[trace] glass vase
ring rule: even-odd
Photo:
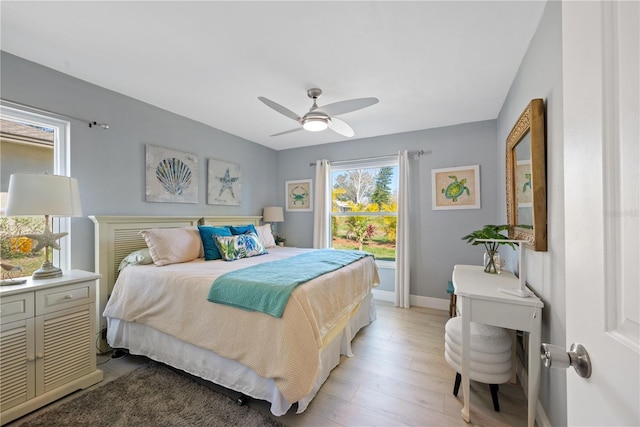
[[[485,251],[484,254],[483,264],[484,266],[484,271],[491,274],[500,274],[502,267],[502,260],[499,252],[495,251]]]

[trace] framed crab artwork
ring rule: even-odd
[[[308,212],[313,210],[312,191],[312,179],[305,179],[303,180],[293,180],[285,182],[285,189],[286,211],[303,212]]]
[[[432,169],[432,210],[459,209],[478,209],[481,207],[480,196],[480,182],[479,165],[466,166],[437,169]]]

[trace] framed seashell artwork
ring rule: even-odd
[[[240,165],[226,161],[210,158],[208,161],[208,183],[207,204],[220,205],[229,205],[240,206],[242,198],[242,181]]]
[[[146,202],[198,203],[198,155],[148,144],[146,144]]]

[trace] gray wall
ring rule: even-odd
[[[548,2],[539,27],[524,58],[497,120],[499,176],[498,185],[505,183],[505,159],[506,139],[513,125],[531,99],[540,98],[545,99],[546,115],[546,125],[548,245],[548,252],[526,251],[526,277],[529,284],[544,301],[542,341],[565,347],[566,328],[564,271],[564,205],[562,59],[562,19],[560,2]],[[567,424],[566,403],[566,374],[564,370],[543,369],[541,375],[540,401],[552,426],[562,426]],[[506,197],[503,191],[499,197],[498,223],[506,222]]]
[[[263,206],[273,205],[276,201],[276,151],[122,95],[88,83],[6,53],[1,52],[0,89],[2,98],[62,114],[110,124],[110,129],[91,128],[84,122],[71,119],[70,161],[72,177],[78,178],[84,217],[72,219],[72,268],[94,270],[94,245],[93,224],[86,216],[97,215],[261,215]],[[195,204],[165,203],[145,203],[145,147],[147,143],[193,153],[199,157],[199,202]],[[215,158],[240,164],[242,169],[243,190],[242,205],[238,207],[210,205],[206,204],[206,178],[207,158]]]
[[[334,161],[365,158],[393,154],[405,149],[411,151],[424,150],[426,154],[410,161],[411,175],[410,233],[411,237],[411,295],[434,298],[447,299],[446,284],[450,279],[453,267],[456,263],[481,264],[482,250],[477,246],[469,246],[460,238],[471,231],[496,221],[497,195],[504,192],[504,183],[497,187],[496,142],[496,121],[484,121],[479,122],[399,134],[279,151],[278,158],[277,186],[283,188],[286,180],[311,178],[315,180],[315,167],[310,167],[309,163],[324,158]],[[481,186],[481,209],[435,211],[431,209],[431,169],[470,165],[480,164]],[[305,247],[312,247],[313,213],[285,212],[285,222],[279,225],[279,230],[287,238],[287,244]],[[394,291],[394,275],[384,272],[380,289]],[[284,204],[284,189],[278,196],[279,203]]]

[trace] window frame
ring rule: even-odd
[[[55,117],[32,111],[27,107],[20,109],[4,105],[0,105],[0,117],[33,125],[54,128],[53,160],[53,171],[54,175],[70,176],[70,122]],[[59,233],[65,232],[69,235],[59,240],[60,251],[53,250],[53,264],[64,270],[71,270],[71,220],[67,217],[60,218],[55,216],[52,220],[52,233]]]
[[[371,169],[389,166],[394,167],[399,169],[399,160],[398,156],[384,156],[375,158],[348,160],[350,161],[333,162],[329,164],[330,169],[331,187],[330,192],[333,188],[333,176],[334,172],[347,171],[357,169]],[[330,211],[330,219],[334,217],[365,216],[393,216],[397,217],[397,211],[393,212],[336,212]],[[395,269],[397,260],[392,261],[386,260],[375,260],[379,268],[386,268]],[[396,186],[395,191],[397,195],[399,189]]]

